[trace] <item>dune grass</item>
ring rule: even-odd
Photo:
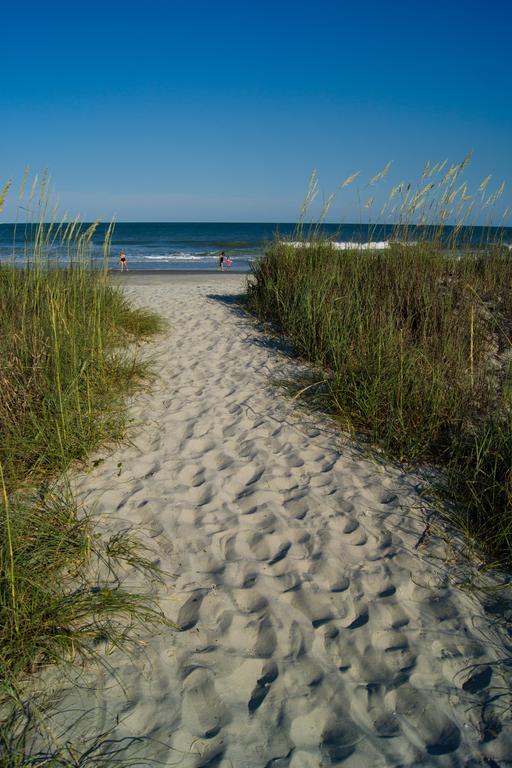
[[[23,671],[86,646],[85,641],[97,633],[101,616],[125,612],[140,600],[108,585],[107,590],[86,588],[86,566],[94,546],[90,519],[77,516],[74,502],[63,486],[57,492],[53,483],[75,462],[83,459],[105,442],[122,439],[127,427],[126,398],[148,375],[147,365],[138,361],[126,344],[160,330],[160,320],[146,311],[130,307],[122,292],[109,284],[105,273],[77,264],[71,269],[0,267],[0,513],[0,675],[3,680],[17,680]]]
[[[0,354],[2,362],[0,373],[0,458],[7,487],[11,484],[64,470],[71,461],[83,458],[106,439],[115,439],[123,434],[125,423],[125,402],[132,389],[147,373],[146,366],[125,351],[127,342],[146,336],[159,329],[158,320],[148,312],[131,308],[122,293],[109,285],[103,274],[78,265],[71,269],[17,269],[0,265]]]
[[[11,484],[64,470],[71,461],[83,458],[106,439],[115,439],[123,434],[125,423],[125,401],[130,392],[147,374],[147,367],[124,349],[129,341],[149,335],[159,329],[159,320],[147,311],[131,308],[121,291],[112,287],[103,273],[79,264],[71,269],[0,267],[0,353],[2,364],[0,371],[0,458],[7,487]]]
[[[414,465],[426,461],[442,470],[442,488],[434,489],[443,501],[442,510],[465,531],[468,543],[498,564],[512,567],[512,261],[510,250],[499,242],[499,228],[490,228],[492,215],[505,222],[511,207],[499,213],[505,182],[493,186],[490,174],[473,190],[463,178],[471,158],[471,152],[459,163],[426,163],[417,182],[395,182],[386,196],[378,187],[389,177],[390,161],[357,192],[366,212],[368,240],[374,240],[371,218],[394,225],[391,247],[383,251],[364,247],[340,251],[322,234],[322,224],[340,191],[360,181],[359,172],[351,173],[324,202],[315,223],[305,225],[306,215],[320,192],[315,171],[311,177],[293,242],[273,241],[263,259],[255,263],[247,298],[249,307],[261,318],[275,322],[316,369],[302,391],[316,405],[336,415],[343,429],[362,434],[394,458]],[[472,226],[475,215],[488,224],[475,237]]]
[[[103,537],[96,534],[93,518],[84,510],[78,510],[66,480],[66,471],[106,443],[122,440],[128,427],[127,398],[151,376],[148,365],[137,358],[134,344],[161,330],[163,324],[155,314],[131,306],[121,290],[110,285],[106,270],[94,269],[85,254],[83,234],[74,239],[63,227],[70,258],[67,266],[53,265],[41,255],[41,243],[48,242],[48,227],[41,223],[32,242],[33,258],[22,266],[0,264],[0,706],[6,718],[0,730],[0,765],[34,764],[12,750],[20,734],[9,731],[9,723],[21,723],[19,714],[26,676],[46,664],[92,656],[106,644],[125,644],[136,624],[165,621],[161,612],[147,595],[136,594],[123,586],[123,575],[135,567],[150,578],[159,575],[143,545],[128,532]]]
[[[511,496],[512,432],[510,393],[509,331],[512,327],[512,259],[501,248],[489,249],[467,256],[426,243],[415,245],[396,244],[388,250],[337,251],[330,243],[312,241],[299,247],[276,241],[254,268],[248,295],[249,306],[261,318],[274,322],[292,341],[298,352],[313,363],[318,372],[308,385],[307,394],[336,415],[343,429],[365,434],[394,457],[410,463],[430,461],[444,469],[448,496],[456,500],[460,525],[493,557],[512,566],[512,500]]]

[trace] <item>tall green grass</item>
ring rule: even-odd
[[[150,334],[160,327],[157,318],[143,310],[131,308],[120,290],[111,286],[105,274],[80,263],[71,268],[16,268],[0,265],[0,459],[7,485],[65,469],[71,461],[83,458],[105,440],[121,437],[125,426],[127,396],[148,372],[146,367],[125,349],[130,341]]]
[[[293,342],[297,350],[320,370],[307,393],[336,414],[343,428],[365,434],[395,457],[408,462],[432,461],[447,470],[450,494],[460,501],[464,525],[492,555],[512,562],[512,502],[511,496],[512,434],[510,410],[510,377],[508,328],[512,327],[512,259],[498,251],[463,257],[425,247],[396,246],[388,251],[338,251],[328,244],[298,248],[276,242],[255,266],[248,294],[249,307],[261,318],[274,322]]]
[[[104,444],[123,439],[128,425],[127,402],[130,394],[147,382],[151,370],[137,358],[133,343],[149,337],[163,328],[160,320],[154,313],[133,307],[119,288],[110,285],[106,269],[94,269],[87,252],[94,229],[41,220],[48,214],[43,206],[38,223],[31,223],[24,264],[0,264],[0,706],[2,714],[11,713],[0,730],[0,764],[18,764],[6,745],[16,743],[17,734],[9,731],[9,723],[20,722],[17,709],[22,699],[26,675],[50,663],[94,656],[105,643],[125,644],[136,624],[163,621],[163,616],[151,599],[124,588],[122,579],[128,568],[139,568],[150,578],[158,575],[144,546],[128,533],[100,537],[87,510],[78,510],[66,480],[66,471]],[[56,240],[67,247],[65,266],[47,259]]]
[[[120,290],[109,285],[106,275],[79,264],[70,269],[36,267],[19,269],[0,265],[0,513],[0,566],[3,570],[0,591],[0,673],[6,680],[43,661],[54,658],[78,646],[76,628],[80,624],[84,640],[83,611],[88,601],[94,627],[101,612],[120,609],[126,596],[113,593],[109,586],[109,599],[103,604],[104,591],[82,592],[73,579],[66,582],[65,572],[82,573],[91,549],[91,527],[86,518],[79,520],[69,495],[55,494],[51,483],[75,462],[83,459],[105,442],[122,439],[126,429],[126,402],[129,395],[147,377],[147,367],[125,349],[128,342],[159,329],[159,319],[142,310],[131,308]]]
[[[311,361],[317,370],[305,385],[303,394],[336,415],[343,429],[364,434],[394,457],[412,464],[428,461],[444,469],[445,496],[455,502],[457,521],[488,556],[512,566],[512,436],[510,346],[512,327],[512,260],[508,249],[482,240],[479,248],[464,246],[466,209],[447,237],[443,226],[461,202],[474,201],[466,186],[457,182],[468,160],[455,166],[426,166],[416,189],[403,183],[394,186],[387,200],[398,208],[394,242],[388,250],[357,249],[340,251],[322,237],[321,224],[334,197],[327,198],[316,225],[304,226],[305,211],[317,194],[316,176],[312,177],[293,244],[275,240],[254,267],[248,290],[248,306],[261,318],[275,323],[292,341],[299,354]],[[478,189],[484,206],[497,200],[504,186],[484,199],[488,178]],[[422,240],[411,242],[412,224],[421,227]],[[389,164],[368,183],[376,183],[389,171]],[[430,220],[424,216],[422,202],[429,201]],[[443,175],[437,185],[427,180],[441,171]],[[358,174],[351,175],[339,188],[352,183]]]

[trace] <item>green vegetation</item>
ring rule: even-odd
[[[305,209],[316,194],[316,177],[312,178],[294,244],[275,240],[264,258],[255,264],[247,304],[261,318],[275,323],[300,353],[317,368],[310,382],[304,382],[303,395],[337,416],[343,429],[365,434],[370,441],[381,446],[389,455],[412,464],[425,461],[442,468],[445,481],[444,498],[452,500],[457,522],[488,556],[512,566],[512,421],[510,337],[512,326],[512,261],[508,249],[494,245],[465,251],[457,241],[459,226],[446,238],[442,224],[459,204],[457,194],[472,202],[466,186],[453,187],[466,162],[451,167],[439,183],[423,183],[431,174],[428,163],[415,193],[411,184],[394,187],[387,201],[399,207],[395,242],[388,250],[338,250],[321,236],[321,224],[332,196],[322,210],[320,224],[306,229],[303,224]],[[414,218],[422,200],[429,200],[428,207],[437,224]],[[424,241],[410,242],[411,223],[423,225]],[[487,178],[477,191],[483,196],[488,183]],[[387,170],[372,179],[377,182]]]
[[[292,340],[297,350],[322,371],[306,392],[324,407],[336,413],[344,430],[363,432],[397,458],[411,462],[432,461],[446,470],[451,497],[460,501],[460,522],[492,555],[512,562],[512,498],[511,494],[512,434],[508,328],[512,327],[512,259],[496,251],[461,258],[422,246],[398,246],[388,251],[337,251],[325,243],[298,248],[276,242],[254,269],[254,279],[248,293],[249,307],[262,318],[274,322]]]
[[[130,391],[146,374],[146,367],[124,351],[128,341],[149,335],[159,327],[157,318],[145,311],[131,308],[121,291],[109,285],[104,273],[78,265],[70,269],[0,267],[0,424],[0,458],[8,490],[12,484],[64,470],[69,462],[86,456],[106,439],[116,439],[123,434],[125,426],[125,400]]]
[[[86,256],[93,228],[83,232],[79,226],[47,225],[40,222],[32,232],[32,259],[22,267],[0,264],[0,705],[6,718],[0,730],[0,765],[38,765],[12,747],[24,739],[23,683],[27,674],[48,663],[96,655],[99,646],[126,643],[135,624],[164,621],[162,614],[147,596],[133,593],[122,586],[122,575],[135,567],[151,577],[158,575],[144,546],[129,533],[99,536],[86,510],[78,510],[66,482],[65,471],[107,442],[122,440],[127,428],[126,398],[149,378],[148,366],[136,359],[133,342],[149,337],[163,327],[157,315],[130,306],[121,290],[110,285],[105,270],[93,269]],[[67,268],[51,267],[44,257],[44,247],[56,237],[66,244]]]

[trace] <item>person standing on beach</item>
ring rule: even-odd
[[[121,251],[119,258],[120,268],[121,272],[126,271],[128,271],[126,255],[124,251]]]
[[[224,269],[224,261],[225,253],[223,250],[220,254],[219,259],[219,263],[218,267],[222,272]]]
[[[231,257],[229,255],[226,259],[226,266],[227,270],[230,270],[232,263]]]

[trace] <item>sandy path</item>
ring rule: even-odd
[[[138,398],[131,412],[140,423],[132,446],[121,448],[77,484],[82,498],[112,516],[112,525],[142,525],[149,529],[162,567],[172,573],[172,600],[162,591],[163,606],[183,627],[181,634],[166,630],[152,638],[132,661],[116,654],[110,659],[121,685],[104,671],[94,677],[94,687],[70,694],[74,713],[87,709],[91,730],[98,734],[114,726],[113,738],[144,735],[148,740],[130,747],[136,765],[151,765],[235,768],[311,768],[321,766],[457,766],[510,765],[504,759],[512,756],[511,724],[498,724],[489,701],[498,677],[489,665],[471,671],[471,664],[493,661],[488,622],[473,599],[449,586],[432,556],[440,547],[430,540],[420,553],[414,549],[424,525],[407,512],[417,502],[414,479],[356,457],[326,429],[312,427],[270,385],[271,377],[290,365],[257,331],[253,322],[235,312],[232,297],[240,290],[241,278],[222,275],[160,283],[152,279],[128,286],[138,302],[153,307],[171,320],[171,330],[157,342],[159,381],[152,393]]]

